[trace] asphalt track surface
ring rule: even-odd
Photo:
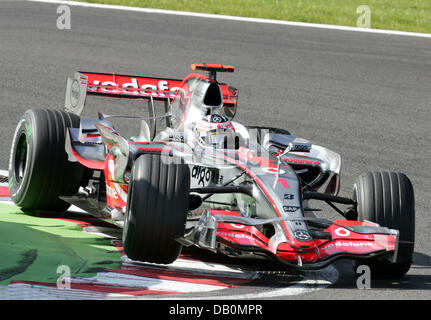
[[[65,79],[77,70],[181,78],[189,73],[189,64],[195,62],[209,62],[235,65],[236,71],[232,74],[220,75],[219,79],[240,88],[239,109],[236,120],[249,125],[267,125],[288,129],[294,134],[334,150],[343,157],[341,195],[350,196],[353,183],[360,173],[375,170],[401,171],[409,176],[415,188],[416,214],[416,237],[414,263],[408,274],[400,281],[371,281],[372,290],[357,290],[353,267],[349,261],[340,261],[335,264],[339,274],[338,280],[327,289],[278,298],[293,299],[431,299],[431,277],[430,211],[431,171],[431,111],[431,39],[420,38],[228,21],[100,9],[71,7],[72,30],[57,30],[57,5],[16,1],[0,1],[0,138],[0,169],[7,169],[10,145],[15,126],[26,109],[33,107],[62,108],[64,104]],[[104,107],[104,102],[94,102],[95,110]]]

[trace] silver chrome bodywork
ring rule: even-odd
[[[251,127],[232,121],[237,140],[227,142],[227,148],[219,149],[204,144],[197,137],[194,125],[208,110],[224,112],[223,99],[207,99],[208,93],[217,94],[214,88],[215,83],[198,77],[187,79],[172,102],[169,97],[165,102],[164,115],[156,117],[154,100],[150,97],[144,99],[148,101],[149,118],[141,118],[141,128],[137,136],[127,140],[119,135],[107,119],[121,116],[99,114],[99,119],[82,119],[80,129],[69,129],[66,142],[66,150],[70,161],[76,161],[72,148],[84,158],[97,161],[105,159],[109,152],[115,160],[115,183],[127,184],[135,160],[142,154],[160,150],[162,161],[188,164],[190,171],[190,195],[198,195],[203,203],[187,212],[186,233],[178,241],[185,245],[195,245],[232,256],[260,255],[255,252],[244,250],[235,250],[216,241],[218,223],[238,224],[238,228],[254,226],[269,239],[268,246],[272,254],[276,255],[280,244],[288,243],[297,250],[314,250],[313,238],[307,222],[309,206],[308,201],[303,199],[304,186],[310,190],[333,196],[338,195],[341,164],[340,155],[328,149],[292,135],[286,131],[273,128]],[[73,79],[68,81],[66,97],[66,110],[81,115],[85,100],[85,79],[78,72]],[[233,211],[239,213],[238,217],[226,217],[210,215],[213,210]],[[97,212],[90,212],[105,218],[107,212],[118,212],[117,208],[103,208],[93,206]],[[166,120],[167,128],[157,131],[156,122],[159,117]],[[86,133],[100,133],[100,138],[89,137]],[[302,265],[299,254],[297,264]],[[218,95],[223,95],[218,86]],[[120,220],[116,214],[115,223]]]

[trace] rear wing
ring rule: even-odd
[[[149,101],[150,116],[154,116],[154,101],[159,101],[164,102],[166,112],[168,111],[170,102],[174,99],[181,87],[182,80],[135,76],[87,72],[76,72],[73,78],[67,78],[65,105],[65,110],[80,116],[85,106],[86,99],[87,95],[128,99],[143,99]],[[224,106],[229,108],[236,106],[238,93],[238,89],[229,86],[225,84],[220,84],[224,100]]]

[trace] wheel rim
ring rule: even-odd
[[[16,149],[14,163],[14,177],[17,183],[21,183],[24,177],[27,161],[27,157],[28,149],[26,133],[22,132],[19,137]]]

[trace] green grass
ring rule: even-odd
[[[369,5],[371,12],[371,28],[427,33],[431,33],[431,0],[425,0],[86,0],[86,2],[164,9],[228,15],[304,22],[350,26],[356,27],[360,14],[355,12],[359,5]]]
[[[95,276],[98,271],[120,268],[121,258],[120,252],[110,244],[110,241],[98,236],[84,232],[79,227],[77,223],[58,219],[37,217],[24,214],[18,207],[12,205],[0,204],[0,286],[7,285],[13,280],[26,281],[36,281],[50,283],[56,283],[60,275],[57,271],[57,267],[64,265],[69,266],[72,277],[88,277]]]

